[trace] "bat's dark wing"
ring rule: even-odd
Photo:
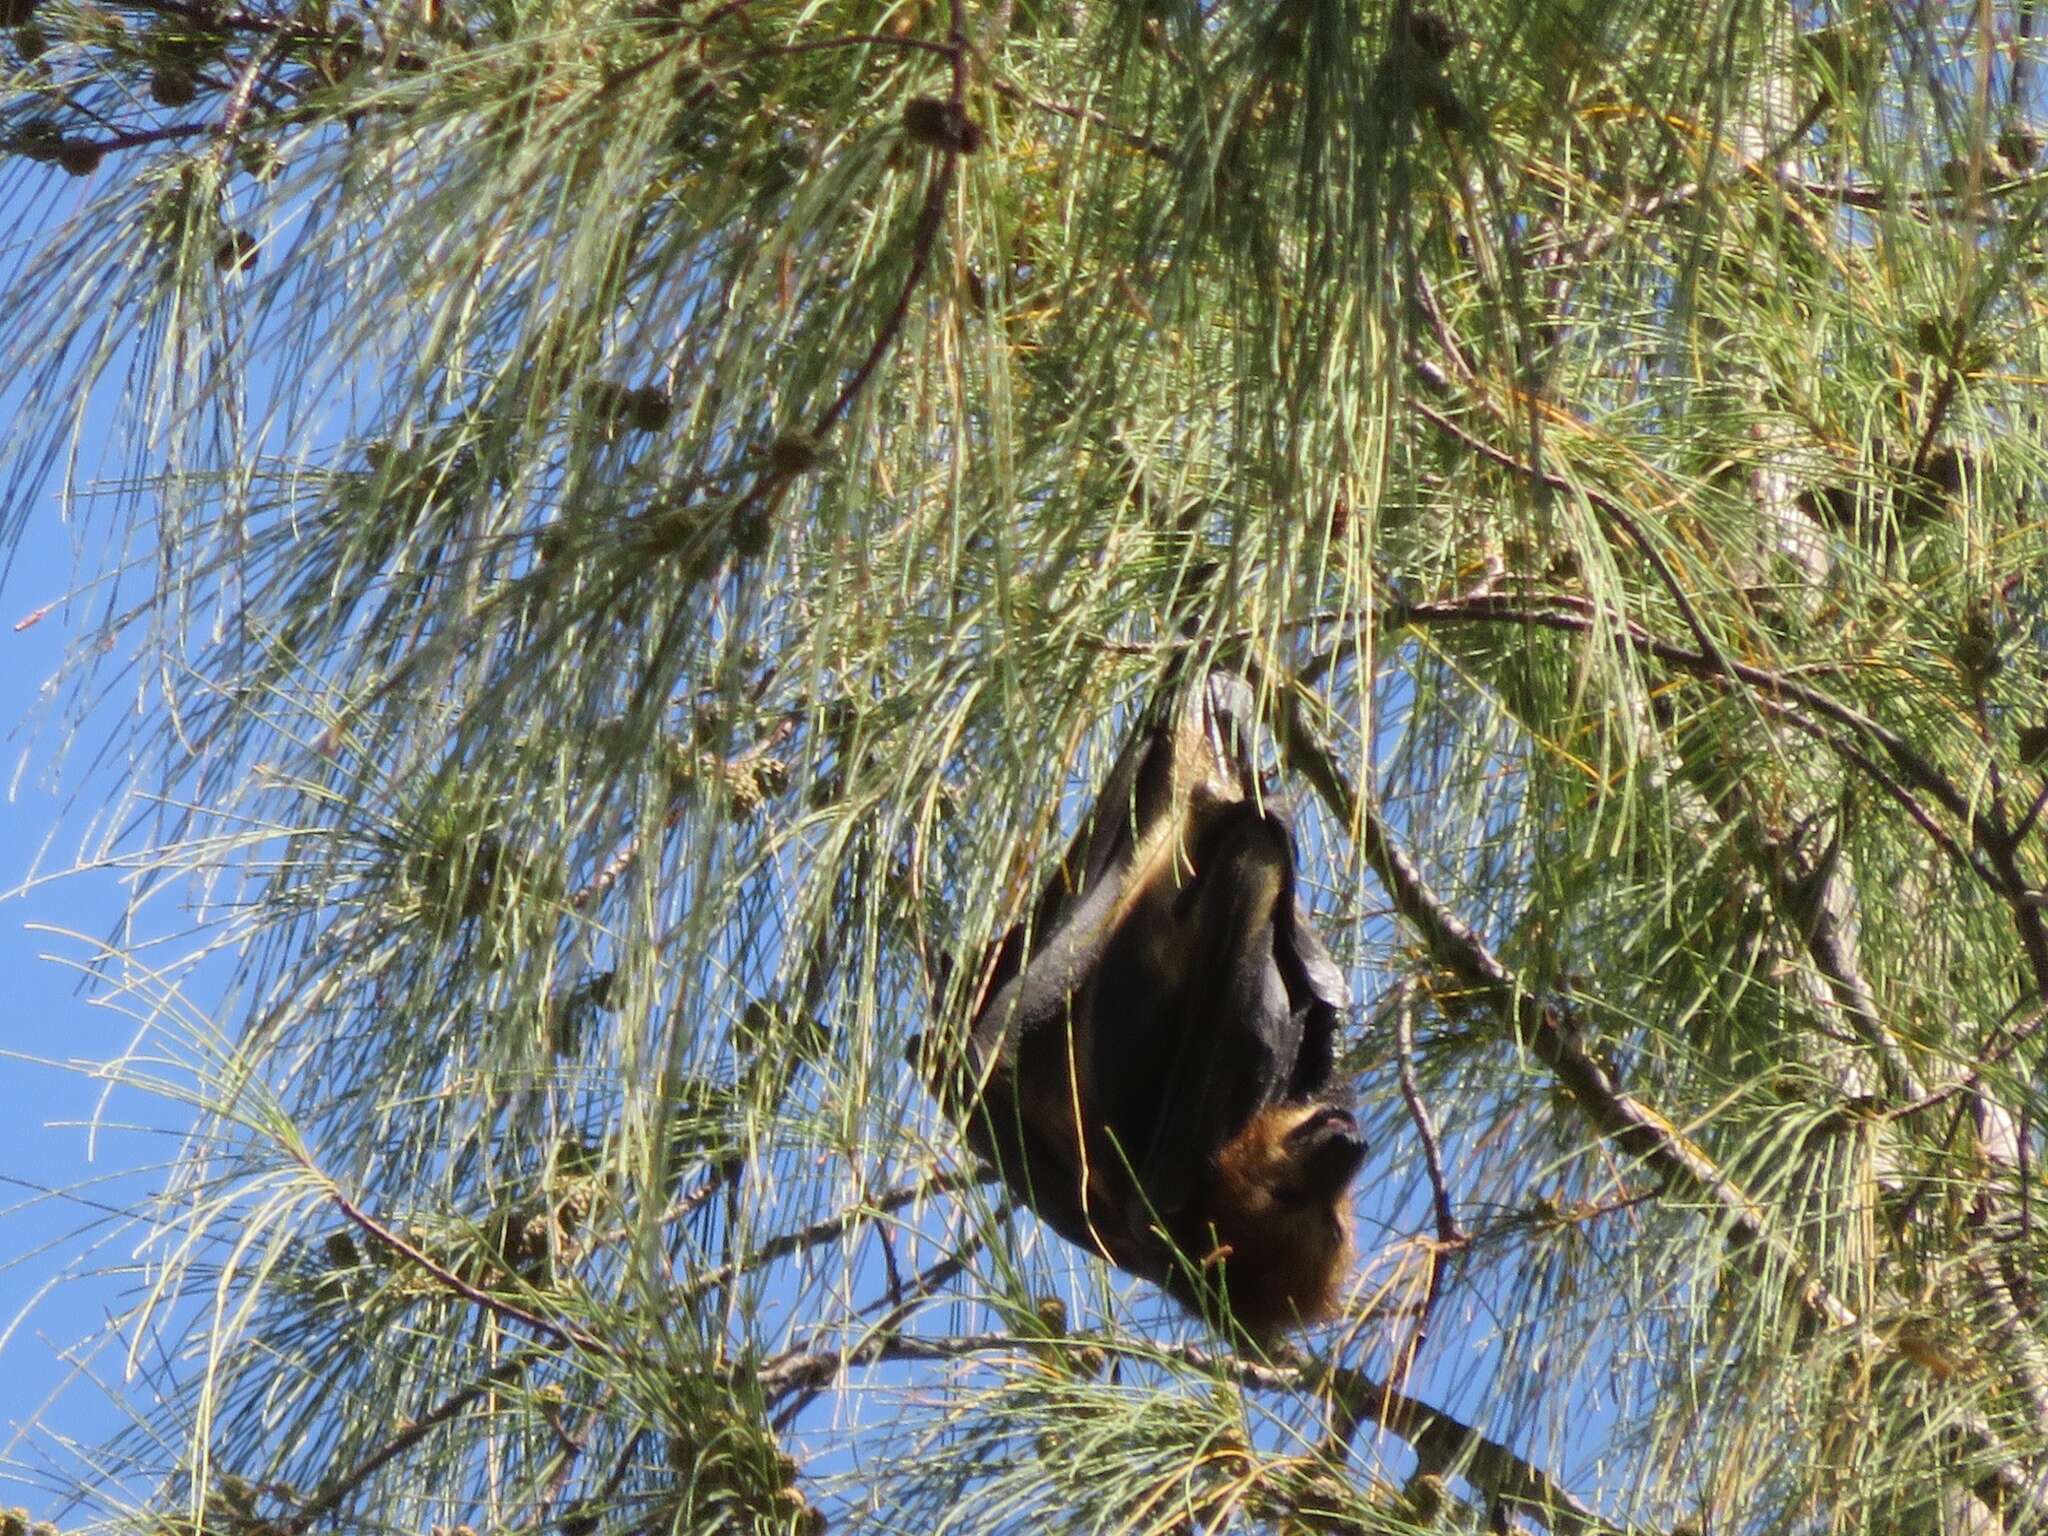
[[[1135,867],[1146,857],[1158,862],[1190,755],[1178,745],[1186,732],[1185,696],[1178,692],[1147,710],[1121,751],[1100,793],[1026,922],[1014,926],[997,945],[984,1000],[972,1023],[970,1067],[984,1083],[967,1125],[972,1139],[1012,1189],[1061,1235],[1130,1269],[1151,1269],[1126,1239],[1123,1213],[1130,1203],[1127,1159],[1108,1134],[1094,1086],[1094,1009],[1090,1003],[1112,946],[1133,941],[1130,902],[1141,890]],[[1145,1007],[1157,1007],[1156,989],[1139,988]]]
[[[987,993],[973,1025],[974,1052],[984,1070],[1012,1065],[1017,1051],[1043,1028],[1068,1024],[1075,1001],[1099,970],[1104,956],[1128,922],[1136,888],[1171,854],[1178,809],[1198,791],[1237,798],[1237,779],[1215,773],[1198,751],[1205,723],[1200,697],[1181,690],[1162,708],[1156,705],[1141,718],[1057,870],[1034,906],[1031,920],[1013,927],[1000,942]]]
[[[1292,1100],[1331,1096],[1338,1033],[1351,1004],[1345,976],[1309,923],[1298,896],[1286,906],[1275,955],[1301,1026],[1296,1058],[1284,1098]]]
[[[1151,1084],[1152,1101],[1125,1114],[1118,1128],[1127,1145],[1145,1146],[1138,1181],[1152,1222],[1176,1231],[1197,1197],[1215,1155],[1260,1109],[1290,1100],[1329,1099],[1337,1032],[1350,1004],[1345,979],[1308,923],[1297,893],[1292,825],[1282,810],[1257,794],[1258,748],[1251,687],[1235,674],[1216,672],[1207,679],[1205,706],[1209,748],[1228,764],[1240,793],[1230,801],[1194,805],[1188,825],[1195,839],[1191,869],[1182,872],[1163,977],[1173,1030],[1159,1043],[1171,1068],[1164,1076],[1147,1071],[1147,1051],[1128,1051],[1114,1013],[1098,1009],[1095,1021],[1099,1081],[1108,1095],[1120,1081],[1134,1093]]]
[[[1295,891],[1291,832],[1283,815],[1259,801],[1251,689],[1235,674],[1216,672],[1174,692],[1139,724],[1032,917],[1002,939],[972,1034],[974,1062],[986,1085],[970,1127],[1007,1182],[1061,1234],[1142,1275],[1161,1276],[1172,1257],[1156,1234],[1191,1204],[1216,1150],[1263,1105],[1322,1093],[1332,1073],[1335,1030],[1349,1002],[1342,976],[1306,922]]]

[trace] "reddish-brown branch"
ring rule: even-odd
[[[947,203],[959,153],[951,149],[940,151],[941,159],[933,172],[913,236],[911,266],[893,306],[855,372],[812,428],[812,435],[821,440],[840,421],[858,399],[897,340],[928,266]]]
[[[1447,416],[1418,400],[1410,402],[1416,411],[1463,446],[1503,468],[1559,494],[1578,495],[1618,526],[1652,569],[1705,654],[1719,662],[1722,655],[1681,583],[1632,515],[1616,498],[1533,465],[1475,435]]]
[[[1401,1093],[1421,1145],[1432,1190],[1437,1240],[1427,1253],[1428,1277],[1424,1298],[1415,1323],[1397,1355],[1391,1377],[1394,1388],[1404,1387],[1414,1364],[1427,1341],[1435,1312],[1443,1291],[1446,1262],[1451,1254],[1464,1246],[1468,1238],[1455,1213],[1433,1116],[1420,1092],[1413,1063],[1412,1015],[1415,989],[1412,981],[1403,979],[1391,1000],[1395,1030],[1397,1062]]]
[[[849,380],[810,428],[809,437],[820,443],[845,417],[869,385],[898,339],[930,263],[962,150],[955,146],[935,150],[939,158],[933,169],[911,239],[911,266],[887,315]],[[963,2],[953,0],[951,30],[946,45],[930,45],[951,57],[952,85],[949,101],[957,120],[964,117],[969,67]],[[731,514],[737,522],[765,505],[771,512],[797,473],[788,469],[771,467],[739,498]]]
[[[1540,1468],[1466,1422],[1355,1370],[1340,1368],[1325,1378],[1322,1367],[1303,1364],[1264,1364],[1239,1357],[1221,1357],[1191,1346],[1167,1351],[1167,1357],[1251,1389],[1297,1393],[1319,1387],[1326,1379],[1339,1410],[1352,1425],[1371,1422],[1412,1445],[1428,1471],[1456,1474],[1491,1497],[1567,1536],[1619,1533],[1619,1527],[1602,1520]],[[973,1355],[1023,1350],[1039,1346],[1043,1341],[1003,1333],[926,1338],[898,1336],[874,1338],[853,1349],[799,1349],[773,1359],[757,1371],[758,1385],[771,1402],[792,1392],[825,1390],[846,1370],[890,1362],[959,1360]],[[1116,1348],[1113,1339],[1088,1340],[1109,1352]]]
[[[913,1281],[898,1299],[891,1302],[883,1316],[868,1326],[867,1335],[870,1340],[895,1338],[916,1309],[965,1269],[980,1245],[977,1241],[926,1268]],[[829,1385],[830,1377],[808,1376],[791,1387],[789,1397],[778,1408],[770,1424],[777,1434],[785,1433],[807,1406]],[[1007,1218],[1007,1205],[991,1216],[991,1227]]]
[[[1792,703],[1878,746],[1913,785],[1933,796],[1943,809],[1972,828],[1978,842],[1997,841],[1997,832],[1974,813],[1968,797],[1903,737],[1853,708],[1777,672],[1722,656],[1710,655],[1659,639],[1622,615],[1602,612],[1578,599],[1576,608],[1528,606],[1512,594],[1481,593],[1446,601],[1397,606],[1388,612],[1388,625],[1475,622],[1510,623],[1577,633],[1594,633],[1596,626],[1610,632],[1617,644],[1704,679],[1741,683],[1766,697]]]
[[[989,83],[997,94],[1020,105],[1102,128],[1127,146],[1155,160],[1170,163],[1175,155],[1170,147],[1118,123],[1106,114],[1096,110],[1038,97],[1007,81],[996,79]]]
[[[1340,1368],[1332,1373],[1331,1396],[1350,1423],[1372,1423],[1408,1443],[1416,1452],[1419,1475],[1457,1475],[1514,1513],[1533,1519],[1564,1536],[1619,1536],[1622,1527],[1604,1520],[1539,1467],[1473,1426],[1355,1368]]]
[[[1815,1318],[1832,1326],[1861,1327],[1857,1314],[1831,1292],[1747,1193],[1668,1119],[1620,1088],[1606,1068],[1587,1049],[1563,1002],[1538,997],[1493,952],[1481,937],[1437,897],[1409,856],[1390,833],[1371,793],[1355,790],[1300,713],[1291,693],[1282,701],[1289,714],[1279,734],[1290,763],[1304,774],[1343,824],[1354,829],[1361,850],[1402,916],[1436,961],[1470,987],[1475,999],[1503,1020],[1519,1044],[1551,1071],[1602,1133],[1668,1183],[1698,1192],[1718,1210],[1734,1242],[1772,1255],[1798,1278],[1800,1302]]]
[[[2010,909],[2041,999],[2048,1002],[2048,927],[2016,858],[2016,839],[1999,827],[1919,751],[1897,733],[1849,706],[1778,672],[1660,640],[1624,616],[1603,612],[1578,599],[1572,607],[1534,607],[1509,594],[1481,593],[1438,602],[1398,606],[1387,612],[1388,625],[1475,622],[1499,622],[1578,633],[1608,632],[1617,644],[1704,680],[1725,684],[1740,683],[1781,708],[1781,717],[1869,774],[1944,850],[1977,875]],[[1944,832],[1908,787],[1929,796],[1969,832],[1967,846]],[[1865,753],[1858,740],[1878,748],[1900,776],[1895,779]],[[1850,739],[1822,727],[1821,720],[1841,728]]]
[[[447,1290],[492,1313],[541,1334],[561,1344],[585,1347],[608,1353],[609,1347],[589,1336],[549,1320],[469,1283],[430,1257],[424,1251],[361,1210],[338,1191],[330,1188],[329,1198],[350,1222],[382,1247],[400,1256],[433,1278]]]
[[[301,1536],[374,1476],[376,1472],[497,1387],[513,1381],[545,1356],[543,1351],[529,1348],[505,1360],[474,1382],[455,1391],[422,1416],[409,1423],[361,1461],[277,1525],[288,1536]]]
[[[951,58],[955,50],[951,45],[924,38],[867,33],[856,33],[797,43],[764,45],[720,64],[720,68],[729,68],[768,57],[786,56],[864,46],[891,48],[932,53]]]
[[[215,124],[204,122],[190,122],[143,130],[113,131],[102,137],[77,139],[104,154],[160,143],[211,135],[217,132]]]

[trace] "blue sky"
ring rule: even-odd
[[[107,1309],[121,1307],[121,1283],[108,1280],[44,1291],[78,1247],[72,1239],[98,1212],[45,1191],[71,1189],[88,1198],[118,1202],[134,1181],[97,1182],[152,1155],[147,1138],[111,1133],[88,1145],[101,1086],[80,1072],[47,1063],[112,1056],[130,1033],[117,1013],[90,1005],[79,990],[77,969],[47,957],[82,955],[84,944],[45,927],[93,937],[107,934],[120,914],[122,893],[112,872],[96,871],[20,888],[35,868],[65,868],[75,862],[84,824],[113,781],[108,774],[87,772],[85,752],[51,773],[55,727],[43,702],[44,684],[60,666],[70,635],[57,613],[19,631],[13,626],[72,585],[70,541],[53,508],[28,527],[0,595],[0,717],[12,726],[6,759],[11,792],[0,804],[0,885],[10,893],[0,905],[0,966],[7,998],[0,1049],[7,1053],[0,1075],[0,1256],[0,1432],[0,1506],[25,1504],[41,1516],[54,1512],[46,1447],[22,1438],[31,1425],[97,1439],[117,1424],[98,1391],[73,1389],[51,1406],[49,1399],[70,1373],[61,1355],[103,1324]],[[120,1241],[86,1262],[99,1267],[127,1256],[129,1245]]]
[[[94,816],[118,789],[118,775],[93,763],[94,751],[119,717],[119,700],[107,700],[90,716],[68,757],[58,758],[67,722],[51,684],[91,607],[75,615],[60,601],[93,569],[101,548],[79,553],[53,494],[43,497],[24,528],[0,583],[0,784],[0,968],[6,1005],[0,1015],[0,1276],[0,1507],[25,1505],[40,1518],[57,1514],[60,1473],[79,1470],[56,1449],[52,1436],[97,1442],[121,1426],[103,1387],[117,1385],[126,1363],[111,1350],[90,1363],[91,1376],[77,1380],[67,1358],[132,1301],[131,1287],[119,1274],[55,1285],[65,1273],[118,1269],[134,1250],[133,1235],[83,1250],[109,1227],[101,1206],[118,1206],[148,1184],[131,1170],[172,1150],[162,1135],[120,1130],[123,1119],[165,1124],[166,1108],[134,1097],[103,1102],[102,1085],[76,1065],[117,1056],[133,1035],[133,1022],[83,995],[77,963],[114,930],[125,905],[118,872],[102,869],[48,878],[77,864]],[[33,171],[0,184],[1,271],[12,281],[20,251],[104,186]],[[98,408],[82,448],[85,474],[94,473],[109,423]],[[0,419],[15,421],[24,407],[20,376],[0,382]]]

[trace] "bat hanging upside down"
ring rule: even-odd
[[[1032,914],[996,945],[972,1031],[970,1067],[981,1090],[966,1120],[971,1140],[1013,1191],[1062,1236],[1153,1282],[1193,1310],[1260,1343],[1333,1314],[1352,1259],[1347,1193],[1366,1149],[1333,1079],[1334,1037],[1349,1000],[1342,976],[1309,926],[1296,896],[1292,830],[1278,809],[1258,799],[1249,684],[1217,671],[1172,692],[1126,746],[1090,816]]]

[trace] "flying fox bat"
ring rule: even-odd
[[[1352,1256],[1347,1192],[1366,1150],[1333,1075],[1335,1037],[1349,1000],[1343,977],[1308,924],[1296,893],[1292,830],[1284,814],[1258,796],[1251,687],[1240,677],[1219,671],[1172,690],[1138,727],[1035,911],[994,945],[971,1032],[970,1067],[979,1086],[966,1121],[971,1140],[1018,1197],[1065,1238],[1160,1286],[1191,1309],[1262,1343],[1333,1313]]]

